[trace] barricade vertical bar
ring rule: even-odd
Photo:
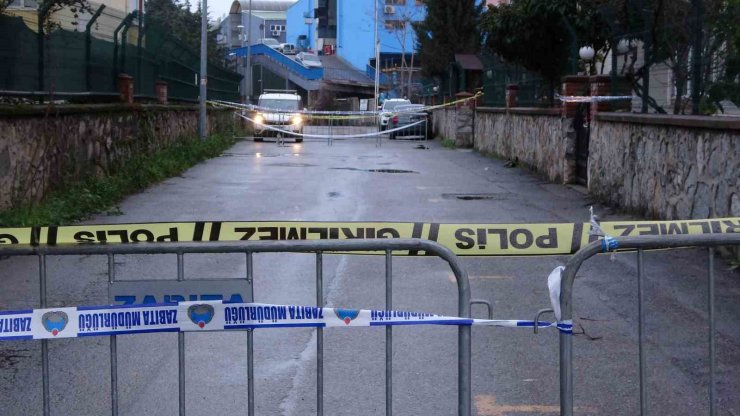
[[[710,247],[708,250],[708,296],[709,318],[709,359],[710,363],[709,392],[709,411],[710,416],[715,416],[715,356],[716,352],[715,337],[715,313],[714,260],[714,248]]]
[[[317,415],[322,416],[324,412],[323,405],[323,390],[324,386],[323,379],[323,328],[318,327],[317,330]],[[323,257],[321,251],[316,252],[316,301],[318,307],[324,307],[323,296]]]
[[[639,359],[639,375],[640,405],[640,414],[643,416],[647,415],[646,369],[644,345],[644,286],[643,282],[644,276],[644,254],[643,250],[638,250],[637,255],[638,277],[637,275],[638,287],[638,337]]]
[[[180,332],[178,334],[178,359],[179,381],[178,385],[179,389],[179,416],[185,416],[185,344],[184,333]],[[184,281],[184,256],[182,252],[177,252],[177,281]]]
[[[44,416],[49,416],[50,414],[49,371],[48,348],[48,340],[41,340],[42,366],[42,381],[43,403],[43,412]],[[40,297],[40,304],[41,308],[47,308],[47,283],[46,256],[40,253],[39,258]]]
[[[117,368],[117,340],[116,335],[110,335],[110,369],[111,391],[111,412],[112,416],[118,416],[118,401]],[[107,255],[108,261],[108,268],[109,284],[113,284],[115,281],[115,261],[114,254],[110,253]]]
[[[329,125],[330,125],[329,130],[329,146],[333,146],[333,131],[334,121],[333,117],[330,116]]]
[[[386,352],[385,356],[386,372],[386,416],[392,416],[392,326],[386,326]],[[392,250],[387,250],[385,254],[385,264],[386,268],[385,277],[385,307],[387,311],[392,310]]]
[[[466,416],[470,416],[472,411],[471,396],[471,325],[461,325],[458,330],[459,346],[459,395],[458,399],[459,405],[459,415]],[[470,309],[468,304],[466,318],[470,318]],[[466,297],[469,299],[469,295]]]
[[[561,332],[559,335],[560,341],[560,412],[561,416],[573,416],[573,399],[572,395],[573,391],[572,374],[572,335]]]
[[[253,329],[247,329],[247,349],[248,371],[248,416],[254,416],[254,361],[253,338]],[[254,302],[253,279],[253,252],[246,252],[246,259],[247,277],[248,285],[247,302]]]

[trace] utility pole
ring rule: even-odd
[[[247,105],[249,103],[253,88],[252,81],[251,51],[252,17],[252,0],[249,0],[248,20],[247,29],[247,67],[246,71],[247,75],[246,90],[246,95]]]
[[[200,73],[200,81],[199,86],[200,90],[199,97],[199,124],[198,122],[199,137],[205,140],[207,135],[207,115],[206,111],[207,87],[207,0],[202,0],[201,11],[202,16],[201,23]]]
[[[248,102],[246,90],[247,79],[246,74],[246,57],[242,57],[237,61],[240,63],[239,68],[239,72],[243,75],[243,79],[240,85],[240,93],[242,100],[244,103]],[[245,29],[244,25],[240,24],[237,27],[239,30],[240,48],[243,50],[245,46],[245,42],[246,38]]]
[[[374,96],[374,102],[375,108],[373,108],[373,112],[377,110],[378,103],[379,87],[379,75],[380,67],[379,56],[378,33],[378,0],[374,0],[374,51],[375,63]]]
[[[692,10],[694,16],[694,20],[692,26],[692,70],[691,83],[692,89],[691,93],[692,97],[692,115],[700,115],[701,86],[702,58],[703,27],[704,9],[703,0],[691,0]]]

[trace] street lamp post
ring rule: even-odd
[[[248,11],[247,34],[247,62],[246,75],[247,79],[246,86],[246,95],[247,103],[249,103],[252,92],[252,78],[251,55],[251,51],[252,17],[252,0],[249,0]]]
[[[586,69],[587,75],[591,75],[591,62],[595,55],[595,51],[593,47],[589,46],[584,46],[579,49],[579,57],[586,62]]]
[[[374,56],[375,60],[374,97],[374,102],[375,108],[373,108],[373,111],[377,111],[378,104],[379,86],[379,74],[380,68],[379,53],[378,30],[378,0],[374,0]]]
[[[203,0],[201,7],[201,41],[200,56],[199,109],[199,121],[198,125],[199,135],[200,139],[205,139],[207,135],[207,115],[206,111],[207,87],[207,0]]]

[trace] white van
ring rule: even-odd
[[[265,90],[265,92],[259,96],[257,112],[254,116],[254,141],[263,141],[263,137],[275,137],[283,131],[283,138],[291,138],[290,133],[302,133],[304,121],[300,113],[302,106],[301,97],[295,91],[285,90]],[[299,143],[303,141],[303,137],[295,136],[295,142]]]

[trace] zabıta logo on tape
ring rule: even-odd
[[[214,316],[214,309],[211,305],[205,304],[197,304],[189,307],[187,313],[190,320],[199,327],[203,328],[209,323],[210,323]]]
[[[45,313],[42,317],[41,321],[44,328],[54,336],[56,336],[65,329],[67,325],[69,320],[68,316],[65,312],[61,311],[51,311]]]
[[[343,320],[346,325],[350,324],[352,320],[356,319],[361,311],[352,309],[334,309],[335,314],[339,319]]]

